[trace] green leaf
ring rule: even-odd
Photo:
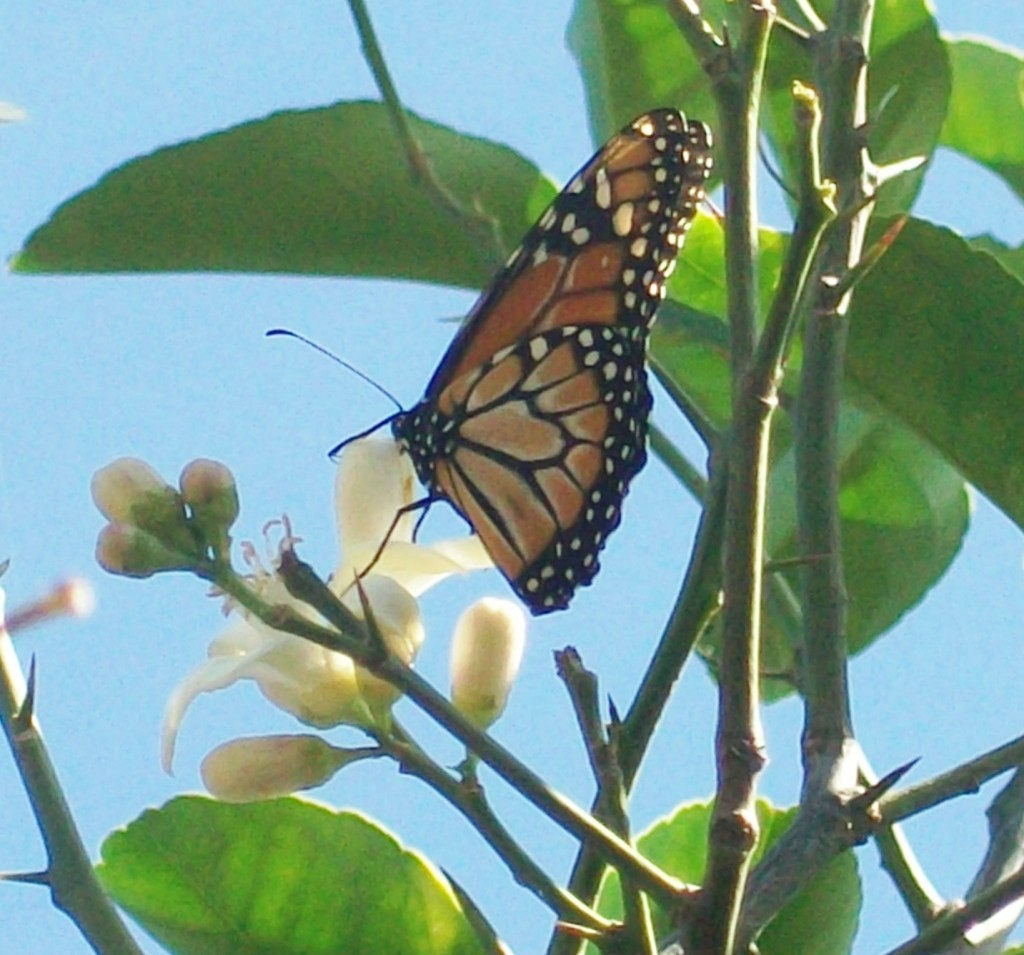
[[[856,860],[852,852],[846,852],[836,858],[769,923],[758,939],[758,947],[762,955],[842,955],[850,951],[858,922],[862,896]],[[670,816],[657,822],[638,838],[637,847],[642,854],[667,872],[688,883],[700,883],[704,874],[711,809],[710,802],[684,804]],[[763,799],[756,804],[762,834],[753,856],[754,866],[791,823],[797,810],[779,810]],[[617,873],[611,873],[603,882],[598,902],[598,911],[611,918],[621,918],[623,913]],[[671,929],[671,921],[667,913],[655,908],[655,929],[659,937],[665,937]]]
[[[726,426],[731,415],[731,398],[728,331],[725,321],[727,298],[724,270],[724,233],[721,221],[708,215],[697,215],[668,286],[668,298],[659,311],[659,319],[653,327],[651,345],[654,360],[667,371],[680,387],[695,399],[712,423],[721,428]],[[758,289],[761,316],[767,312],[777,284],[789,237],[773,230],[761,229],[759,233]]]
[[[567,38],[569,49],[576,58],[584,85],[591,131],[595,142],[601,142],[640,113],[655,107],[672,105],[682,107],[690,118],[703,119],[715,126],[716,111],[707,78],[661,0],[577,0],[569,23]],[[706,4],[706,14],[711,22],[716,22],[715,13],[726,8],[719,0]]]
[[[890,628],[938,582],[958,553],[969,524],[970,502],[962,477],[939,453],[881,409],[864,410],[849,396],[842,403],[839,433],[839,509],[847,606],[846,632],[848,652],[857,653]],[[800,593],[800,569],[793,567],[768,577],[766,588],[767,625],[763,641],[762,672],[792,674],[796,669],[795,649],[802,641],[801,624],[790,595]],[[767,534],[767,551],[775,561],[798,557],[795,464],[789,419],[780,417],[778,430],[790,431],[783,444],[788,451],[774,460],[770,477]],[[770,681],[765,690],[768,697],[791,690],[789,681]]]
[[[911,219],[879,265],[857,289],[853,299],[847,373],[861,391],[927,441],[1019,525],[1024,528],[1024,346],[1024,286],[987,253],[973,250],[967,241],[949,230]]]
[[[989,235],[984,235],[969,238],[968,241],[972,248],[985,252],[994,258],[1019,280],[1024,281],[1024,244],[1011,248]]]
[[[263,955],[290,952],[312,955],[365,952],[400,955],[480,955],[484,952],[446,879],[424,857],[400,845],[396,838],[365,816],[352,812],[337,812],[296,798],[229,806],[203,797],[178,797],[159,809],[148,810],[124,829],[111,834],[104,843],[98,873],[108,893],[159,941],[178,955]]]
[[[848,376],[840,427],[840,513],[848,603],[847,635],[849,652],[861,651],[917,603],[945,572],[959,550],[969,519],[969,501],[961,474],[926,439],[909,427],[898,409],[880,406],[858,381]],[[670,300],[661,308],[653,339],[657,363],[720,430],[727,427],[731,416],[728,328],[719,316],[725,305],[720,264],[714,263],[716,236],[711,225],[699,222],[677,274],[688,299],[719,314],[684,308]],[[799,569],[791,568],[767,577],[762,659],[763,691],[768,699],[790,693],[802,628],[798,603]],[[786,412],[796,394],[800,358],[799,341],[788,363],[783,409],[774,418],[768,510],[768,556],[775,560],[797,557],[792,424]],[[761,291],[774,289],[785,245],[784,236],[762,234]],[[714,671],[720,648],[720,633],[714,623],[699,648]],[[905,363],[905,356],[889,353],[872,356],[873,367]]]
[[[848,652],[857,654],[890,628],[937,583],[957,555],[969,523],[970,505],[963,479],[935,450],[878,408],[868,413],[847,397],[842,406],[840,426],[840,484],[839,505],[847,610],[846,631]],[[800,592],[799,566],[791,566],[767,576],[761,653],[762,691],[769,702],[792,692],[798,649],[802,641],[802,624],[797,596]],[[773,428],[774,455],[768,494],[767,554],[774,560],[799,558],[795,504],[795,474],[790,421],[781,413]],[[713,622],[698,649],[715,672],[722,642],[718,621]]]
[[[951,84],[949,63],[933,16],[925,0],[881,0],[875,6],[870,48],[868,100],[870,154],[874,163],[887,164],[917,156],[930,157],[937,144],[947,109]],[[765,89],[765,124],[786,183],[796,183],[798,137],[794,128],[791,89],[794,79],[816,88],[810,49],[777,28],[772,37]],[[880,190],[877,208],[883,215],[908,210],[918,191],[925,171],[924,167],[887,182]],[[831,3],[816,7],[827,22],[830,15]]]
[[[31,235],[12,265],[19,272],[111,272],[208,271],[377,276],[418,280],[478,288],[494,271],[474,239],[432,201],[425,187],[413,179],[386,111],[380,103],[352,102],[316,109],[282,112],[130,161],[60,207],[50,220]],[[430,156],[437,177],[469,207],[477,206],[497,220],[510,248],[541,213],[556,191],[536,167],[510,149],[410,115],[413,130]]]
[[[980,163],[1002,178],[1019,196],[1024,197],[1024,54],[998,45],[991,41],[944,38],[952,69],[952,94],[946,119],[941,132],[941,143]]]

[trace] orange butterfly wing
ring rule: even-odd
[[[646,458],[646,424],[651,404],[645,369],[647,333],[710,170],[710,133],[702,122],[687,122],[676,110],[660,110],[639,117],[604,146],[554,200],[469,315],[429,383],[423,401],[391,423],[396,438],[411,455],[418,474],[434,499],[446,499],[472,524],[499,568],[535,615],[566,607],[576,588],[589,583],[598,571],[598,553],[620,520],[621,501]]]

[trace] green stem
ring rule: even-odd
[[[974,924],[983,921],[998,912],[1007,905],[1024,896],[1024,869],[975,896],[970,901],[940,917],[913,939],[889,951],[885,955],[926,955],[940,951],[960,938],[964,932]]]
[[[1024,735],[923,782],[886,795],[876,805],[884,823],[891,823],[911,816],[931,808],[947,800],[978,791],[983,784],[998,775],[1024,763]]]
[[[33,710],[33,692],[26,684],[7,629],[0,628],[0,719],[34,813],[47,853],[48,865],[45,873],[33,875],[31,880],[49,885],[54,905],[69,917],[96,952],[105,955],[141,955],[141,951],[99,883],[65,798]]]
[[[478,211],[466,207],[437,176],[429,157],[412,130],[407,113],[399,97],[379,44],[364,0],[349,0],[349,5],[361,39],[365,56],[391,118],[412,175],[426,188],[428,194],[438,207],[451,216],[470,239],[489,267],[496,269],[500,267],[507,256],[497,220]]]
[[[598,849],[609,864],[632,876],[649,892],[669,905],[693,890],[640,856],[633,848],[566,797],[550,788],[546,783],[487,734],[474,727],[430,683],[392,655],[383,655],[362,621],[349,622],[351,615],[308,566],[289,550],[282,553],[280,572],[290,594],[320,610],[338,630],[317,625],[285,605],[270,605],[257,595],[224,563],[201,566],[199,572],[272,627],[309,640],[328,649],[346,655],[392,685],[463,744],[548,817],[582,841]]]
[[[713,80],[721,128],[726,232],[725,260],[733,379],[733,422],[727,445],[728,490],[726,495],[723,579],[722,640],[719,674],[719,709],[716,742],[717,785],[699,913],[691,928],[692,951],[698,955],[732,955],[751,855],[759,834],[755,807],[756,779],[765,761],[759,711],[759,664],[764,552],[764,509],[767,482],[770,416],[776,404],[777,380],[764,377],[762,366],[751,367],[758,323],[756,193],[757,134],[764,66],[774,10],[771,4],[745,3],[740,38],[733,57],[733,68]]]
[[[932,923],[944,908],[945,901],[928,878],[914,852],[901,826],[885,818],[878,808],[887,797],[883,797],[873,809],[881,814],[884,821],[874,834],[874,839],[879,851],[882,867],[889,875],[912,917],[916,926],[920,929]],[[860,759],[861,782],[870,788],[879,779],[862,753]]]
[[[867,222],[868,160],[862,137],[866,118],[866,56],[874,0],[837,0],[828,29],[810,41],[822,118],[819,145],[820,163],[809,157],[803,179],[813,178],[816,166],[835,186],[839,216],[817,247],[805,308],[807,320],[796,423],[797,510],[800,553],[810,558],[803,566],[803,679],[805,714],[803,741],[804,776],[800,811],[792,826],[772,847],[752,877],[748,902],[744,907],[741,939],[748,940],[837,854],[857,839],[845,808],[858,784],[858,748],[852,736],[846,672],[847,656],[838,492],[838,431],[849,294],[836,296],[829,276],[843,275],[859,261]]]
[[[672,473],[697,501],[704,501],[707,495],[708,484],[701,472],[683,455],[672,441],[656,425],[650,425],[649,436],[651,448]]]
[[[478,785],[461,783],[433,760],[396,724],[393,737],[377,733],[376,738],[382,750],[397,760],[404,771],[420,779],[432,788],[462,814],[504,862],[516,880],[549,906],[559,919],[579,923],[593,930],[606,933],[614,929],[614,923],[600,915],[569,892],[559,887],[525,851],[502,824],[492,811],[483,791]]]

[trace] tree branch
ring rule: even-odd
[[[8,632],[0,623],[0,719],[44,842],[48,861],[46,872],[33,874],[32,881],[49,886],[54,906],[67,915],[94,949],[107,955],[142,955],[113,904],[100,885],[65,798],[34,712],[35,669],[33,664],[27,686]]]
[[[754,782],[765,761],[759,711],[760,641],[764,554],[764,518],[771,414],[777,404],[778,370],[752,364],[757,322],[757,242],[755,176],[760,95],[774,6],[769,0],[744,5],[741,33],[730,71],[712,79],[722,133],[726,213],[726,271],[733,379],[733,420],[727,444],[728,488],[726,498],[723,578],[722,642],[719,675],[719,710],[716,750],[718,782],[710,829],[707,862],[698,915],[691,926],[690,942],[696,955],[732,955],[750,858],[758,837]]]

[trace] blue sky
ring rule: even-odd
[[[5,424],[0,441],[0,555],[13,563],[4,583],[13,606],[71,572],[92,578],[100,601],[94,617],[24,635],[17,647],[39,659],[39,716],[88,848],[95,854],[105,833],[179,792],[196,790],[198,760],[216,743],[242,733],[295,730],[249,686],[200,701],[183,724],[174,779],[163,776],[157,761],[158,724],[170,689],[201,657],[223,620],[198,581],[182,576],[139,583],[110,578],[95,568],[92,552],[101,520],[89,501],[93,471],[123,453],[143,457],[172,479],[192,457],[211,456],[230,464],[244,503],[237,536],[257,538],[264,523],[286,511],[305,542],[303,554],[326,572],[336,561],[327,448],[389,413],[380,396],[308,349],[262,335],[269,327],[288,326],[343,354],[410,404],[416,400],[453,330],[443,319],[466,312],[471,294],[417,285],[345,280],[223,276],[3,278],[0,295],[5,334]],[[56,205],[129,157],[279,110],[375,96],[346,7],[339,3],[171,5],[8,3],[3,15],[0,98],[27,109],[29,121],[0,129],[0,171],[5,185],[0,250],[9,256]],[[977,500],[972,529],[960,558],[940,585],[884,639],[851,665],[854,713],[859,738],[880,772],[919,756],[914,778],[922,779],[1016,734],[1024,623],[1021,534],[984,500]],[[561,182],[591,153],[581,86],[563,39],[569,0],[459,4],[378,4],[374,20],[400,92],[410,108],[461,130],[511,144]],[[673,600],[697,516],[697,509],[655,460],[636,483],[595,585],[579,594],[571,612],[532,622],[526,664],[497,736],[581,804],[590,801],[590,778],[564,692],[553,672],[551,650],[574,643],[615,700],[627,702]],[[466,884],[516,952],[536,952],[548,936],[547,912],[516,886],[468,828],[422,787],[378,763],[347,770],[316,798],[367,810]],[[713,789],[714,686],[696,664],[685,675],[632,803],[638,827]],[[967,164],[942,155],[916,211],[922,217],[1019,243],[1024,237],[1020,208],[997,181]],[[991,787],[909,824],[909,833],[928,873],[949,897],[964,892],[985,847],[984,809],[995,790]],[[0,884],[0,948],[46,954],[86,952],[87,946],[39,888]],[[484,593],[504,593],[504,582],[495,573],[447,583],[423,601],[429,636],[418,666],[444,687],[448,636],[461,606]],[[32,870],[44,864],[41,847],[14,766],[0,753],[0,871]],[[761,791],[782,806],[797,799],[800,708],[791,700],[767,710],[770,763]],[[859,855],[868,894],[858,952],[874,952],[910,936],[911,927],[868,846]],[[948,32],[978,32],[1024,47],[1024,7],[995,0],[966,4],[939,2],[938,21]],[[564,874],[573,845],[487,776],[494,803],[541,861]],[[446,763],[458,761],[458,749],[405,711],[403,715]],[[654,420],[692,449],[695,444],[663,400]],[[428,528],[439,535],[459,530],[459,521],[435,507]]]

